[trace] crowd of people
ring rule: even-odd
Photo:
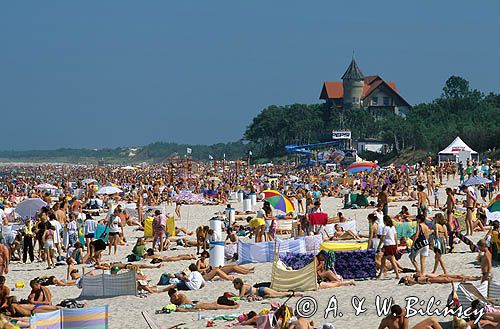
[[[290,296],[290,292],[278,292],[263,284],[251,285],[235,275],[253,274],[254,268],[232,264],[221,267],[210,267],[207,247],[210,242],[225,240],[227,244],[235,244],[243,237],[250,237],[256,242],[276,240],[278,233],[278,220],[297,219],[296,235],[321,234],[323,241],[367,240],[368,247],[376,251],[374,262],[378,267],[378,279],[391,271],[404,285],[490,280],[492,275],[492,239],[498,239],[499,225],[486,219],[486,204],[499,190],[500,169],[488,161],[480,164],[470,161],[464,166],[448,163],[433,165],[430,160],[416,165],[390,166],[379,170],[352,175],[342,170],[329,171],[322,167],[295,168],[290,165],[270,166],[222,167],[185,162],[170,165],[142,166],[131,170],[113,166],[73,165],[11,165],[2,167],[0,217],[0,264],[1,308],[5,315],[17,321],[17,326],[23,326],[30,315],[59,309],[66,304],[54,305],[49,286],[79,286],[84,275],[94,276],[96,270],[106,270],[115,275],[121,271],[137,271],[137,289],[152,294],[167,292],[176,312],[186,312],[195,310],[234,309],[238,307],[237,301]],[[265,190],[275,190],[287,197],[295,204],[295,211],[278,216],[269,202],[264,200],[261,210],[237,212],[237,216],[244,220],[226,224],[224,238],[204,224],[192,230],[181,225],[183,205],[194,202],[227,205],[237,192],[261,194]],[[5,276],[10,274],[10,262],[35,263],[44,262],[48,271],[59,265],[68,267],[65,279],[52,276],[34,278],[30,283],[32,290],[25,303],[18,302],[5,285]],[[327,220],[335,225],[333,232],[310,222],[310,214],[323,213],[322,198],[342,198],[345,208],[373,208],[368,217],[369,227],[367,234],[342,228],[350,220],[341,211]],[[448,273],[445,262],[446,254],[453,252],[457,237],[470,241],[471,234],[482,230],[486,234],[477,243],[480,258],[481,274],[473,276]],[[112,258],[120,248],[126,248],[127,240],[124,228],[131,226],[144,231],[147,217],[152,217],[152,237],[148,239],[139,238],[135,242],[126,263],[118,262],[105,263],[102,259],[103,252]],[[232,282],[235,294],[225,294],[214,301],[194,302],[180,291],[199,290],[214,279]],[[187,270],[166,275],[164,287],[151,286],[142,270],[162,267],[164,262],[175,262],[181,260],[193,261]],[[325,253],[316,255],[319,287],[324,289],[354,285],[354,281],[344,279],[325,265]],[[28,199],[41,199],[44,203],[33,215],[19,218],[15,208]],[[381,328],[404,328],[404,310],[394,309],[393,314],[382,321]],[[395,222],[416,222],[415,233],[410,237],[398,237]],[[490,181],[477,186],[448,186],[458,174],[461,183],[474,176],[480,176]],[[175,205],[175,235],[171,235],[167,226],[167,215],[161,205]],[[415,214],[404,205],[398,214],[389,214],[389,207],[400,201],[411,201],[416,209]],[[176,245],[197,250],[190,253],[170,256],[164,254]],[[398,260],[407,251],[414,269],[404,269]],[[433,271],[426,271],[426,260],[431,250],[435,254]],[[431,318],[418,328],[441,328]],[[100,189],[106,186],[118,188],[117,192],[101,194]],[[439,195],[445,185],[446,202],[440,206]],[[94,266],[93,270],[81,274],[78,266]],[[457,219],[460,211],[464,212],[463,228]],[[294,325],[300,329],[303,321],[299,317]],[[414,272],[411,276],[400,277],[403,272]],[[489,321],[498,324],[498,318],[494,316]],[[151,260],[151,265],[143,264],[141,260]],[[247,317],[241,322],[250,323],[251,317]],[[356,195],[356,202],[352,202],[352,195]],[[462,238],[462,227],[466,232]]]

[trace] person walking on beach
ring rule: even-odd
[[[397,233],[392,220],[390,216],[386,215],[384,218],[384,226],[377,251],[378,254],[383,245],[383,254],[380,271],[377,277],[378,280],[383,273],[385,268],[386,260],[389,259],[395,271],[396,278],[399,279],[398,267],[396,261],[395,256],[397,252],[397,244],[398,240]]]
[[[423,215],[417,215],[416,217],[417,223],[416,232],[412,239],[413,241],[412,247],[410,255],[410,259],[415,268],[416,272],[423,276],[425,275],[425,261],[429,254],[429,236],[432,232],[429,228],[425,223],[426,219]],[[416,260],[417,256],[420,256],[420,271]]]
[[[431,239],[430,244],[433,248],[435,256],[435,262],[432,274],[436,274],[439,264],[443,270],[443,274],[447,273],[444,262],[442,256],[446,253],[447,249],[446,243],[448,236],[447,225],[446,227],[447,222],[442,213],[437,213],[434,218],[434,231],[431,235]]]

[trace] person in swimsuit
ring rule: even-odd
[[[467,186],[463,185],[460,190],[466,194],[466,236],[471,236],[473,233],[473,220],[472,218],[474,210],[476,206],[477,201],[476,197],[475,197]]]
[[[480,279],[480,277],[464,275],[459,275],[445,274],[434,276],[421,276],[417,273],[412,276],[406,276],[401,278],[399,284],[411,285],[420,284],[434,284],[432,283],[441,284],[446,284],[456,282],[476,281]]]
[[[45,255],[48,267],[46,268],[49,269],[55,267],[55,264],[53,259],[54,237],[54,232],[52,226],[50,222],[46,222],[46,229],[43,236],[42,240],[45,252]]]
[[[447,225],[446,227],[447,221],[442,213],[437,213],[434,218],[434,232],[430,236],[429,245],[433,247],[434,255],[435,253],[435,261],[434,268],[431,274],[436,274],[439,264],[443,270],[443,273],[446,274],[446,270],[444,262],[442,257],[446,252],[447,248],[446,243],[448,236]]]
[[[482,274],[481,279],[481,283],[492,279],[491,271],[492,269],[492,255],[488,248],[485,240],[483,239],[482,239],[478,241],[477,245],[480,251],[480,252],[484,253],[481,257],[481,268]]]
[[[290,292],[279,292],[267,287],[262,287],[256,288],[244,283],[240,278],[235,278],[233,281],[233,285],[235,289],[239,292],[238,296],[241,297],[258,296],[264,298],[272,298],[287,297],[296,296],[300,297],[303,294],[296,293],[290,294]]]
[[[215,269],[215,270],[219,270],[223,272],[227,275],[234,272],[240,274],[249,274],[254,273],[254,268],[248,268],[235,264],[221,266]],[[214,270],[209,264],[208,263],[210,254],[205,250],[200,256],[200,258],[196,264],[198,271],[204,275]]]
[[[52,295],[50,291],[47,287],[42,286],[38,280],[31,280],[30,283],[31,291],[28,297],[28,303],[34,305],[35,305],[35,309],[43,305],[52,305]]]
[[[218,302],[211,303],[197,302],[190,301],[192,300],[184,294],[180,293],[174,287],[168,291],[171,303],[177,306],[176,312],[191,312],[201,310],[209,310],[232,309],[236,309],[240,306],[236,303],[234,301],[232,305],[219,304]]]

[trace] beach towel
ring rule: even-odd
[[[97,298],[118,296],[131,295],[137,295],[136,271],[126,271],[128,272],[119,273],[115,275],[108,274],[104,274],[93,276],[85,276],[81,279],[82,291],[79,298],[87,298],[85,297]]]
[[[34,314],[30,319],[30,329],[50,329],[81,328],[104,329],[108,329],[108,306],[101,306],[103,307],[98,307],[74,309],[63,309],[51,312]]]
[[[327,213],[317,212],[316,213],[312,213],[308,215],[309,223],[310,221],[311,225],[326,225],[328,220],[328,215]]]
[[[360,243],[354,242],[345,242],[347,243],[341,242],[323,242],[320,246],[320,250],[331,251],[343,251],[362,250],[366,250],[368,247],[368,242],[358,242]]]

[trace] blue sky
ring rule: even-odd
[[[477,90],[499,92],[500,46],[498,39],[500,2],[496,1],[284,1],[125,1],[11,1],[0,4],[0,109],[2,116],[1,150],[51,149],[61,147],[108,147],[142,145],[157,141],[206,144],[238,140],[255,115],[270,104],[317,103],[322,82],[339,80],[355,51],[358,63],[365,75],[378,74],[387,80],[396,82],[398,89],[412,104],[431,100],[439,96],[445,80],[452,74],[464,76]]]

